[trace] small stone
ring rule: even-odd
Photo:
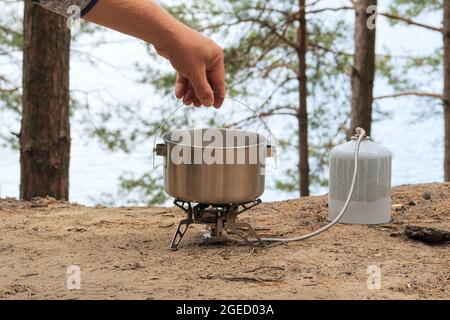
[[[88,231],[84,228],[80,227],[71,227],[67,228],[67,231],[84,232]]]
[[[409,201],[407,205],[410,206],[414,206],[417,204],[415,202],[411,200],[412,201]]]
[[[398,212],[402,212],[407,210],[407,208],[403,205],[395,205],[393,206],[394,210],[394,211]]]
[[[403,235],[403,232],[392,232],[394,233],[390,233],[389,236],[392,237],[399,237]]]
[[[431,193],[429,192],[424,192],[422,195],[422,197],[426,200],[431,200]]]

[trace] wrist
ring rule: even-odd
[[[175,21],[169,21],[163,25],[159,26],[156,36],[148,42],[168,53],[175,52],[183,48],[183,44],[186,40],[186,35],[188,27],[178,21],[174,20]]]
[[[166,52],[174,52],[172,51],[178,49],[182,46],[181,44],[186,37],[185,35],[189,29],[188,27],[170,15],[165,9],[161,7],[153,1],[149,1],[148,6],[143,14],[145,17],[142,28],[146,30],[143,40]]]

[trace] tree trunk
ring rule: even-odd
[[[444,163],[445,181],[450,181],[450,0],[444,0],[444,53],[443,57],[444,63],[444,123],[445,129],[445,148]]]
[[[307,36],[306,5],[305,0],[299,0],[300,12],[299,16],[298,39],[298,43],[299,47],[297,52],[299,63],[299,98],[298,121],[299,156],[299,181],[300,197],[309,196],[309,160],[308,131],[307,95],[308,97],[307,84],[307,77],[306,70],[307,66],[306,62],[307,46]]]
[[[377,0],[358,0],[355,5],[355,41],[354,64],[352,72],[352,89],[351,112],[351,127],[349,132],[349,136],[353,135],[355,127],[361,127],[365,129],[369,136],[371,131],[372,115],[373,93],[375,71],[375,52],[376,32],[376,28],[369,28],[367,22],[373,13],[367,13],[368,6],[377,5]]]
[[[69,70],[70,32],[66,25],[66,19],[29,2],[25,0],[24,27],[23,67],[23,105],[20,141],[21,181],[20,194],[22,199],[29,200],[34,197],[43,197],[50,196],[55,198],[68,200],[70,148],[69,103]]]

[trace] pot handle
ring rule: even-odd
[[[183,103],[174,110],[162,123],[158,129],[155,135],[153,146],[153,168],[155,169],[158,167],[155,160],[156,156],[165,156],[165,145],[159,144],[156,143],[159,136],[164,125],[173,117],[175,113],[183,107],[186,105]]]
[[[275,136],[267,124],[258,112],[251,107],[247,104],[237,99],[227,96],[223,97],[227,100],[230,100],[236,102],[254,114],[256,118],[258,118],[264,126],[270,136],[271,140],[268,141],[267,146],[267,151],[266,153],[268,157],[274,157],[275,164],[274,168],[277,169],[278,165],[278,160]],[[157,166],[155,160],[157,154],[161,156],[165,155],[161,150],[162,146],[157,147],[157,140],[161,133],[163,126],[183,107],[188,106],[183,103],[174,110],[162,123],[158,129],[155,135],[153,146],[153,166],[156,170]]]

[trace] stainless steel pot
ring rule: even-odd
[[[265,181],[265,157],[271,155],[272,147],[266,144],[266,138],[262,135],[253,132],[233,129],[194,129],[190,130],[179,130],[175,132],[169,132],[163,135],[164,144],[157,145],[156,150],[157,155],[164,156],[164,173],[165,191],[171,196],[180,200],[198,203],[215,204],[235,204],[255,200],[264,193]],[[173,138],[178,136],[191,137],[193,142],[195,136],[204,135],[213,132],[215,136],[222,136],[224,141],[214,141],[223,147],[211,146],[203,141],[199,144],[185,144]],[[235,147],[226,146],[225,138],[232,136],[236,137]],[[257,141],[253,145],[251,141]]]
[[[266,157],[271,157],[275,151],[274,146],[268,142],[265,136],[254,132],[235,129],[223,129],[211,128],[205,129],[178,130],[165,133],[162,137],[164,143],[156,145],[156,136],[154,151],[156,155],[164,157],[164,183],[166,193],[179,200],[190,202],[209,204],[237,204],[255,200],[263,194],[265,186],[265,171]],[[272,135],[266,124],[264,124],[273,139]]]

